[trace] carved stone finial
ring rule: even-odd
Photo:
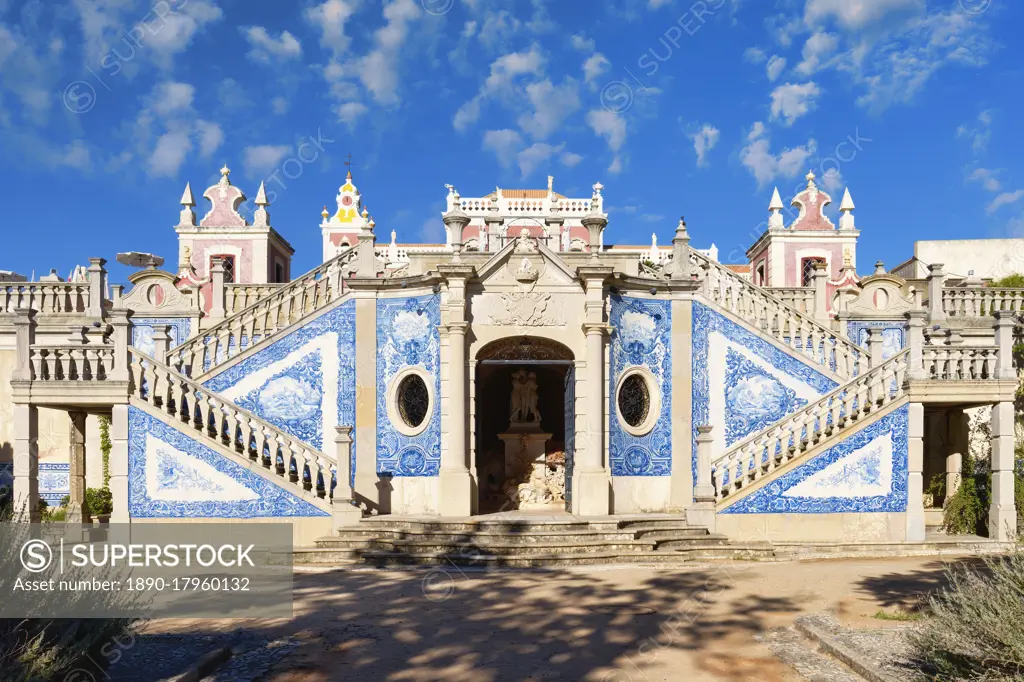
[[[807,185],[808,189],[816,189],[816,185],[814,181],[816,177],[813,171],[809,171],[805,177],[807,181]]]
[[[453,196],[455,193],[455,189],[453,185],[451,184],[445,184],[445,187],[448,191],[448,196]]]
[[[875,262],[875,268],[873,274],[878,275],[886,274],[886,271],[884,267],[884,263],[881,259]]]
[[[179,225],[184,226],[196,226],[196,216],[194,210],[195,203],[189,183],[187,183],[180,202],[182,206],[179,217]]]
[[[852,267],[852,254],[848,246],[844,247],[843,254],[843,267],[846,268]]]
[[[326,206],[324,206],[321,214],[324,221],[327,221],[330,215],[330,214],[327,209]]]
[[[186,182],[186,187],[183,193],[182,197],[180,201],[181,205],[190,207],[194,207],[195,203],[192,192],[190,187],[190,183]]]
[[[270,205],[267,199],[264,184],[265,183],[261,182],[257,195],[254,201],[257,207],[254,213],[254,226],[261,227],[269,227],[269,214],[265,207]]]
[[[840,207],[840,211],[839,230],[851,230],[855,229],[855,219],[852,212],[855,207],[848,188],[844,191],[844,195]]]
[[[770,213],[768,223],[769,229],[780,229],[784,228],[784,219],[782,213],[783,205],[777,187],[773,191],[772,198],[770,202],[769,209]]]

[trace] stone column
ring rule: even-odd
[[[814,265],[813,282],[814,292],[814,308],[813,315],[815,320],[821,323],[827,324],[829,320],[827,290],[827,284],[829,276],[824,262],[816,262]]]
[[[713,427],[709,425],[702,425],[697,427],[698,431],[697,440],[697,477],[695,482],[694,495],[695,500],[694,507],[687,511],[687,520],[694,525],[708,528],[710,532],[715,533],[715,493],[712,481],[711,468],[712,451],[714,442],[712,433]]]
[[[356,454],[354,494],[357,501],[371,503],[371,510],[379,513],[378,480],[376,462],[376,403],[377,387],[376,376],[377,322],[375,290],[376,280],[349,279],[348,283],[355,301],[356,346],[356,362],[355,376],[356,386],[355,425],[355,440]]]
[[[692,293],[697,283],[688,277],[684,280],[674,280],[669,284],[672,290],[671,325],[672,362],[671,381],[672,458],[669,511],[675,513],[689,509],[694,503],[694,481],[692,472],[693,454],[691,419],[693,411],[692,388],[693,377],[692,364],[692,329],[693,325],[692,304]],[[689,251],[685,249],[683,258],[688,260]]]
[[[873,368],[883,363],[883,342],[882,329],[869,326],[866,330],[868,335],[868,343],[867,347],[870,355],[870,367]]]
[[[1016,516],[1014,490],[1015,481],[1014,472],[1014,404],[1011,400],[995,404],[992,409],[991,426],[991,463],[992,495],[988,527],[990,539],[1008,542],[1016,539]]]
[[[584,307],[585,321],[582,328],[586,338],[585,353],[584,402],[584,421],[577,419],[577,435],[573,481],[573,512],[582,516],[603,516],[610,513],[610,496],[611,482],[605,443],[605,337],[609,328],[604,319],[605,300],[604,283],[614,270],[609,266],[589,265],[578,269],[578,274],[585,287],[586,297]],[[591,255],[591,261],[600,258],[596,250]],[[592,229],[592,246],[597,235]],[[581,449],[580,435],[586,441]]]
[[[996,363],[996,379],[1001,380],[1017,381],[1017,373],[1013,365],[1013,332],[1015,323],[1016,313],[1009,311],[995,311],[995,338],[998,349],[998,355]]]
[[[110,475],[109,488],[111,492],[113,509],[110,518],[110,523],[130,523],[129,510],[129,484],[128,479],[129,467],[128,463],[129,451],[129,406],[126,404],[112,405],[112,414],[110,428],[111,448],[109,458],[109,471]]]
[[[170,348],[170,325],[154,325],[153,328],[152,338],[154,346],[153,357],[156,361],[163,364],[167,364],[167,354]]]
[[[910,311],[905,314],[908,320],[907,340],[909,351],[907,379],[912,380],[922,380],[927,379],[928,375],[925,371],[923,362],[924,344],[924,320],[927,313],[922,310],[917,311]]]
[[[333,519],[332,526],[335,531],[343,527],[352,526],[358,523],[362,517],[362,512],[355,500],[351,480],[352,426],[336,426],[335,444],[336,478],[332,499]]]
[[[925,538],[925,521],[923,495],[924,431],[924,404],[912,401],[909,405],[908,441],[908,498],[906,516],[906,534],[905,541],[910,542],[923,542]]]
[[[226,313],[225,308],[225,278],[226,274],[225,269],[224,259],[218,256],[214,256],[211,260],[210,272],[211,284],[211,303],[208,315],[211,318],[220,320],[224,318]]]
[[[131,311],[123,308],[115,308],[110,310],[109,314],[113,328],[112,337],[114,348],[114,358],[113,367],[108,373],[108,381],[128,381],[130,376],[129,367],[130,358],[128,353]]]
[[[961,452],[955,452],[947,455],[946,460],[945,489],[944,507],[955,494],[959,488],[961,482],[963,459]]]
[[[85,506],[85,471],[86,461],[85,448],[85,436],[86,413],[77,411],[68,412],[70,441],[69,458],[70,469],[69,484],[69,500],[66,519],[68,523],[82,523],[90,521],[90,515]]]
[[[671,276],[673,280],[682,281],[689,280],[691,271],[689,255],[690,255],[689,244],[690,239],[688,234],[684,217],[681,217],[676,229],[672,242],[673,246],[673,270]]]
[[[448,414],[447,429],[447,448],[442,448],[439,478],[438,511],[443,516],[469,516],[472,512],[472,478],[468,466],[467,432],[468,428],[467,404],[468,400],[467,382],[466,313],[466,282],[474,273],[473,267],[451,264],[439,266],[438,270],[448,281],[447,313],[448,322],[444,329],[448,335],[448,379],[441,383]],[[446,223],[450,222],[451,214],[445,217]]]
[[[38,476],[38,408],[28,404],[15,404],[13,408],[14,436],[13,467],[14,482],[13,507],[15,520],[22,522],[36,523],[40,522]]]
[[[103,302],[105,294],[106,272],[104,268],[106,260],[102,258],[90,258],[87,273],[89,284],[89,304],[86,313],[89,317],[101,318],[103,314]]]
[[[942,291],[944,284],[945,275],[943,271],[943,264],[938,263],[929,265],[928,285],[928,292],[929,302],[927,314],[930,323],[937,324],[945,321],[946,317],[942,304]]]

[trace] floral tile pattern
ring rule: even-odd
[[[438,476],[440,467],[441,432],[440,427],[440,298],[438,294],[417,297],[377,300],[377,361],[376,365],[377,473],[414,477]],[[398,372],[409,367],[421,367],[433,380],[434,401],[428,424],[423,432],[415,436],[407,436],[396,429],[388,414],[387,403],[391,381]]]
[[[881,419],[863,428],[841,442],[726,509],[722,513],[810,513],[905,512],[907,507],[909,406],[903,405]]]
[[[135,407],[129,407],[129,512],[132,518],[232,518],[322,516],[328,515],[317,507],[200,443],[183,433]]]
[[[612,476],[670,476],[672,464],[671,439],[671,301],[611,296],[610,323],[612,327],[611,348],[609,418],[609,458]],[[624,372],[639,366],[644,367],[652,373],[658,383],[654,390],[660,391],[661,410],[655,428],[642,437],[627,433],[619,421],[617,399],[615,388]]]
[[[241,362],[207,380],[204,385],[329,456],[333,454],[334,427],[338,425],[354,425],[356,393],[355,372],[355,302],[347,301],[336,308],[272,343]],[[355,449],[353,445],[350,471],[355,475]]]
[[[39,463],[38,484],[39,497],[44,500],[51,506],[57,506],[63,497],[70,493],[70,463]]]
[[[777,421],[780,415],[789,415],[808,403],[769,373],[731,349],[726,349],[725,402],[727,406],[726,417],[726,444],[731,445]]]
[[[837,382],[819,371],[812,364],[782,350],[770,342],[700,302],[693,302],[692,391],[692,474],[696,480],[696,446],[697,426],[709,424],[714,427],[715,453],[724,452],[725,448],[797,410],[809,400],[828,393],[838,386]],[[759,394],[765,388],[770,395]]]

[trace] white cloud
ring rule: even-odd
[[[148,171],[151,176],[158,177],[162,176],[173,177],[177,175],[179,169],[192,147],[191,141],[187,132],[181,130],[168,132],[160,136],[153,151],[148,160]]]
[[[561,153],[565,144],[554,146],[543,142],[538,142],[519,153],[517,157],[518,163],[521,173],[521,177],[524,179],[531,175],[538,167],[547,162],[551,157]]]
[[[986,212],[989,214],[996,212],[1001,206],[1013,204],[1020,200],[1024,195],[1024,189],[1019,189],[1012,192],[1005,192],[998,195],[990,202],[986,208]]]
[[[208,158],[222,145],[224,138],[224,134],[220,126],[214,123],[203,120],[196,120],[196,129],[199,140],[199,150],[201,158]]]
[[[610,150],[617,153],[625,142],[627,133],[625,119],[617,113],[603,109],[594,109],[587,114],[587,121],[594,133],[604,138]]]
[[[517,131],[510,129],[503,129],[499,130],[489,130],[484,133],[482,146],[484,150],[489,150],[493,152],[500,164],[504,167],[508,167],[522,143],[522,137]]]
[[[342,54],[349,48],[351,39],[345,32],[346,24],[358,7],[358,3],[351,0],[327,0],[321,4],[307,8],[305,12],[305,18],[320,30],[321,35],[320,44],[326,48],[331,49],[336,57]]]
[[[615,156],[613,161],[608,168],[607,172],[613,175],[617,175],[622,172],[623,168],[623,164],[622,160],[620,156]]]
[[[584,157],[581,155],[571,152],[564,152],[560,158],[560,162],[567,167],[574,167],[583,161]]]
[[[290,104],[286,98],[278,96],[273,99],[271,103],[273,113],[277,115],[282,115],[288,112]]]
[[[804,169],[808,160],[816,153],[817,143],[812,138],[804,145],[785,149],[777,155],[771,153],[771,143],[764,124],[756,121],[748,137],[748,145],[741,150],[740,158],[742,163],[751,171],[761,188],[778,177],[789,178],[794,177]]]
[[[744,52],[743,57],[746,62],[754,64],[759,64],[764,62],[767,55],[763,50],[757,47],[749,47]]]
[[[150,108],[157,114],[164,117],[191,109],[195,91],[193,86],[185,83],[177,82],[164,82],[156,86],[150,96]]]
[[[534,109],[533,113],[524,113],[517,122],[521,129],[536,139],[543,140],[555,132],[565,119],[577,111],[581,105],[579,100],[577,83],[570,78],[559,86],[554,86],[549,79],[531,84],[526,88],[527,96]]]
[[[67,166],[81,170],[87,170],[91,165],[91,157],[90,152],[83,140],[75,140],[69,145],[60,161],[61,165]]]
[[[240,27],[240,29],[251,47],[247,55],[251,60],[267,64],[276,61],[284,61],[301,57],[302,52],[301,44],[289,31],[283,30],[277,39],[273,38],[264,27],[258,26]]]
[[[987,146],[991,136],[992,110],[984,110],[978,116],[979,125],[975,127],[970,127],[966,124],[959,126],[957,130],[957,138],[965,138],[970,140],[972,149],[975,153],[983,151]]]
[[[766,67],[766,72],[769,82],[773,82],[780,76],[786,65],[787,61],[785,58],[774,54],[768,61]]]
[[[477,94],[461,106],[453,119],[453,127],[458,131],[464,131],[479,119],[483,103],[490,97],[500,94],[509,94],[509,90],[518,77],[529,74],[540,76],[543,71],[545,61],[537,45],[533,44],[527,51],[509,53],[498,58],[492,62],[489,75]]]
[[[243,157],[246,173],[251,175],[258,176],[269,174],[291,150],[291,145],[259,145],[244,147],[243,152]]]
[[[610,65],[610,61],[606,57],[600,53],[594,53],[583,63],[583,69],[585,81],[588,85],[592,85],[599,76],[607,71]]]
[[[839,45],[839,38],[835,34],[819,31],[810,36],[803,46],[802,53],[803,60],[796,67],[797,71],[806,76],[812,75],[819,69],[822,62],[836,51]]]
[[[790,126],[798,119],[813,110],[816,106],[816,100],[822,91],[816,83],[811,82],[800,84],[787,83],[779,86],[771,93],[771,114],[773,119],[783,119],[786,126]]]
[[[423,16],[423,12],[417,0],[395,0],[384,6],[383,15],[387,23],[374,33],[374,48],[358,62],[356,69],[360,80],[370,93],[375,101],[381,104],[392,105],[399,101],[397,91],[399,83],[398,68],[399,58],[406,44],[412,22]]]
[[[718,142],[720,135],[720,131],[709,123],[704,123],[697,131],[689,135],[693,143],[697,158],[697,166],[706,166],[706,155]]]
[[[924,9],[925,4],[924,0],[807,0],[803,18],[809,27],[815,25],[832,18],[846,29],[861,29],[884,18],[887,14]]]
[[[596,48],[595,40],[587,38],[582,34],[573,34],[571,38],[571,44],[573,48],[581,52],[588,53],[594,52]]]
[[[364,115],[368,112],[368,107],[360,102],[347,102],[342,104],[338,108],[338,115],[340,120],[351,127]]]
[[[997,177],[998,171],[985,168],[977,168],[967,177],[968,181],[980,182],[986,190],[992,192],[997,192],[1001,190],[1002,184]]]

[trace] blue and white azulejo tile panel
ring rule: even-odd
[[[377,362],[376,367],[377,473],[411,477],[435,476],[439,475],[441,438],[440,427],[440,298],[437,294],[415,297],[377,300]],[[427,416],[428,426],[416,436],[407,436],[396,429],[390,419],[387,407],[392,380],[399,372],[410,367],[420,367],[433,381],[434,402],[432,412]]]
[[[908,495],[908,426],[909,406],[903,405],[879,420],[858,431],[841,442],[726,509],[721,513],[823,513],[906,512]]]
[[[70,463],[39,463],[38,484],[39,497],[47,502],[51,506],[57,506],[64,496],[70,495]]]
[[[0,500],[8,498],[13,495],[13,463],[9,462],[0,462]]]
[[[713,425],[714,455],[720,454],[736,443],[800,409],[809,402],[835,389],[837,382],[823,374],[811,364],[780,349],[772,343],[732,321],[706,305],[695,301],[693,305],[693,471],[696,466],[696,443],[697,425]]]
[[[284,431],[326,454],[332,454],[336,425],[355,425],[355,309],[353,301],[347,301],[338,307],[274,342],[232,367],[206,381],[205,386]]]
[[[129,406],[129,512],[132,518],[235,518],[328,516],[325,512],[281,487],[267,480],[138,408]]]
[[[883,359],[888,359],[904,348],[906,343],[906,325],[900,322],[892,321],[852,321],[848,323],[848,336],[855,343],[863,348],[868,348],[868,328],[882,329]]]
[[[152,338],[155,325],[170,325],[169,334],[171,338],[168,348],[174,348],[187,340],[190,334],[191,322],[190,318],[132,318],[132,345],[146,355],[153,355],[154,346]]]
[[[612,328],[610,353],[609,458],[612,476],[670,476],[672,466],[671,447],[672,430],[671,423],[671,301],[611,296],[610,324]],[[623,374],[634,367],[644,367],[654,376],[657,385],[651,388],[660,392],[660,413],[652,430],[641,437],[626,432],[619,421],[616,388]]]

